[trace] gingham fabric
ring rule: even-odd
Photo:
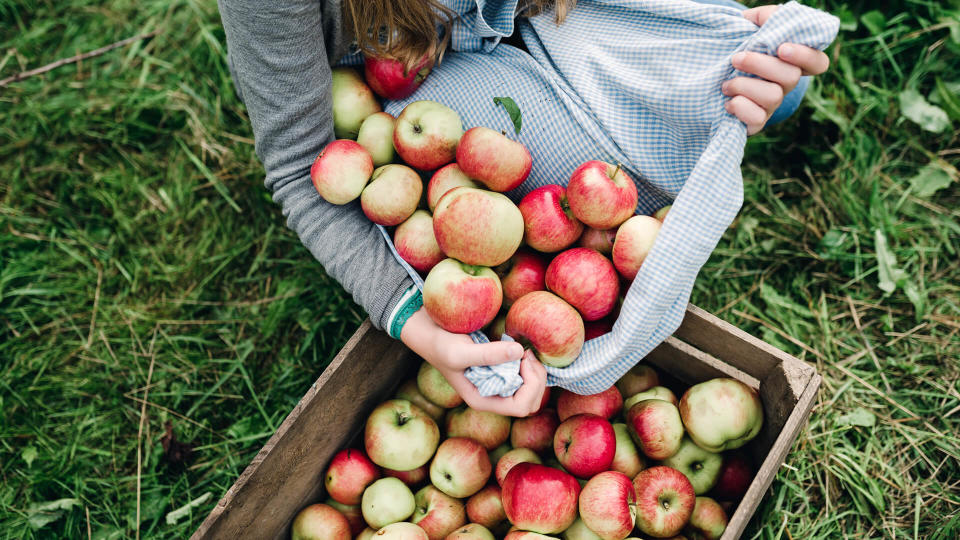
[[[785,4],[760,28],[742,17],[740,9],[701,4],[688,0],[580,0],[562,25],[556,26],[551,12],[517,22],[530,54],[498,42],[513,33],[517,1],[454,0],[447,4],[462,16],[452,29],[452,49],[411,98],[385,103],[385,111],[397,116],[410,101],[426,99],[439,101],[459,112],[466,128],[481,125],[504,130],[513,137],[513,126],[506,112],[492,101],[494,96],[513,97],[522,112],[522,132],[516,136],[533,155],[533,169],[524,184],[507,195],[516,202],[534,188],[553,183],[565,185],[577,165],[594,159],[623,164],[640,191],[637,213],[648,214],[667,204],[673,204],[653,248],[628,291],[612,333],[587,341],[577,361],[565,368],[547,367],[549,384],[587,395],[607,388],[679,327],[697,274],[742,205],[741,161],[746,140],[745,125],[724,110],[721,83],[737,75],[730,64],[731,54],[746,50],[773,54],[779,45],[789,41],[824,50],[837,35],[839,19],[795,2]],[[467,376],[483,395],[511,396],[521,384],[518,361],[496,366],[469,368]],[[400,260],[420,288],[423,282],[414,270]],[[477,343],[488,340],[480,332],[472,336]]]

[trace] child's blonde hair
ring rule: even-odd
[[[442,54],[449,40],[451,23],[457,15],[436,0],[344,0],[344,10],[345,24],[353,33],[361,50],[365,53],[373,56],[394,58],[411,67],[426,53]],[[576,5],[576,0],[527,0],[521,3],[521,15],[532,16],[552,6],[555,10],[555,19],[558,24],[562,23],[568,12]],[[442,40],[437,34],[437,26],[445,27]]]

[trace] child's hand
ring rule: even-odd
[[[515,342],[494,342],[476,345],[468,335],[447,332],[433,322],[422,307],[407,320],[401,332],[401,340],[412,350],[438,369],[468,405],[474,409],[493,412],[503,415],[521,417],[529,415],[538,409],[546,387],[546,370],[530,351],[525,352],[520,344]],[[520,375],[525,383],[509,398],[481,396],[474,385],[465,377],[464,372],[468,367],[503,363],[521,358]]]
[[[779,47],[776,57],[755,52],[742,52],[734,55],[731,60],[732,66],[741,71],[755,75],[762,78],[737,77],[726,82],[722,88],[724,95],[733,96],[726,104],[726,110],[746,124],[749,135],[758,133],[781,103],[785,95],[794,89],[802,75],[817,75],[826,71],[829,66],[829,58],[821,51],[797,44],[784,44]],[[760,27],[780,6],[763,6],[743,11],[743,16]]]

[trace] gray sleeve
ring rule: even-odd
[[[330,98],[331,74],[325,43],[321,2],[314,0],[218,0],[236,86],[247,108],[254,134],[256,152],[266,169],[265,186],[272,191],[274,201],[280,204],[288,224],[330,276],[337,280],[367,312],[376,328],[385,328],[392,310],[412,281],[393,256],[382,234],[363,214],[357,202],[342,206],[332,205],[321,199],[312,184],[309,173],[312,161],[326,143],[333,139],[332,107]]]

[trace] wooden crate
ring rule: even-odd
[[[419,359],[404,346],[365,322],[355,333],[193,535],[194,540],[227,539],[288,539],[291,521],[302,507],[323,500],[323,475],[331,457],[361,434],[367,415],[418,367]],[[688,385],[717,376],[732,376],[759,390],[765,411],[764,425],[758,436],[745,447],[760,467],[748,491],[731,518],[722,540],[738,539],[760,503],[810,413],[821,378],[811,366],[691,305],[679,330],[648,356],[646,361]]]

